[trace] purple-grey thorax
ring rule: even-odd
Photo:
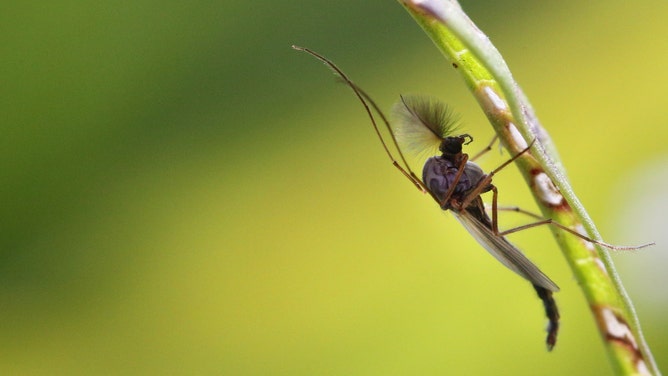
[[[454,181],[458,171],[458,167],[453,160],[445,156],[436,156],[428,159],[423,168],[423,181],[427,188],[442,202],[444,196]],[[479,166],[472,162],[466,162],[463,172],[451,196],[449,201],[454,200],[461,202],[469,191],[477,186],[478,182],[485,177],[485,174]],[[444,209],[453,209],[449,202],[445,204]],[[490,188],[480,193],[489,191]]]

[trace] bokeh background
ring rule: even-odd
[[[476,137],[472,151],[490,139],[493,133],[460,79],[400,5],[394,1],[188,2],[163,1],[69,2],[20,1],[4,4],[0,13],[0,189],[0,373],[7,375],[352,375],[537,374],[604,375],[611,371],[584,299],[547,229],[534,229],[511,237],[563,289],[557,296],[563,318],[558,347],[551,353],[545,352],[542,308],[530,286],[489,257],[449,214],[444,214],[392,169],[355,97],[318,62],[289,48],[292,43],[308,46],[332,58],[386,109],[403,93],[431,94],[446,100],[462,115],[464,129]],[[576,191],[607,241],[620,245],[657,241],[654,248],[613,257],[635,302],[649,342],[663,368],[668,366],[667,232],[668,190],[667,2],[663,1],[543,2],[517,1],[463,1],[464,8],[499,48],[556,142]],[[536,208],[517,172],[512,167],[495,178],[502,203]],[[481,161],[490,170],[508,156],[495,151]],[[503,228],[527,221],[509,214],[501,219]]]

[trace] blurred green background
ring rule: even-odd
[[[546,228],[527,231],[511,237],[563,290],[557,295],[563,325],[555,352],[545,352],[543,310],[531,287],[484,252],[453,219],[407,183],[388,163],[359,103],[320,63],[289,48],[292,43],[308,46],[333,59],[386,109],[403,93],[426,93],[448,100],[463,116],[464,129],[476,137],[471,152],[483,146],[493,133],[460,79],[406,12],[395,1],[187,2],[138,0],[117,2],[25,1],[4,4],[0,17],[1,122],[0,173],[0,373],[8,375],[141,375],[152,374],[279,375],[608,374],[611,370],[582,295]],[[668,365],[668,307],[665,214],[668,209],[668,95],[667,3],[660,0],[629,3],[622,1],[593,2],[463,1],[463,6],[501,51],[557,144],[576,191],[608,241],[619,245],[657,241],[657,247],[614,257],[638,308],[647,338],[661,364]],[[513,167],[495,178],[502,203],[535,208],[526,188]],[[494,151],[481,162],[489,170],[507,157]],[[527,221],[510,215],[501,219],[503,228]]]

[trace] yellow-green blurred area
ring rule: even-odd
[[[188,2],[138,0],[117,2],[25,1],[6,3],[0,13],[0,213],[0,373],[4,375],[537,375],[604,375],[612,372],[584,298],[548,229],[533,229],[510,237],[562,288],[557,297],[563,324],[555,351],[545,351],[543,307],[529,284],[492,259],[449,214],[443,214],[428,197],[420,194],[389,164],[359,102],[321,63],[290,48],[291,43],[308,46],[333,59],[386,110],[404,93],[434,94],[452,105],[462,116],[463,129],[476,137],[468,152],[478,151],[492,136],[492,130],[456,72],[396,1]],[[614,257],[638,310],[646,336],[660,364],[668,366],[668,308],[665,216],[668,208],[668,72],[666,1],[600,2],[465,1],[462,5],[499,48],[555,141],[575,190],[608,242],[622,245],[657,241],[656,247]],[[514,166],[495,177],[501,203],[536,208]],[[509,157],[496,148],[480,162],[488,171]],[[526,223],[528,219],[505,213],[500,219],[503,229]]]

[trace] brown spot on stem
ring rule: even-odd
[[[542,169],[534,168],[531,172],[532,179],[531,183],[531,187],[536,196],[541,202],[544,205],[551,208],[556,211],[570,211],[570,207],[550,178]]]
[[[648,374],[648,370],[642,353],[639,348],[633,332],[625,319],[617,312],[607,306],[594,305],[591,308],[595,315],[598,325],[601,330],[606,341],[611,343],[615,343],[625,349],[630,355],[636,368],[637,374]]]

